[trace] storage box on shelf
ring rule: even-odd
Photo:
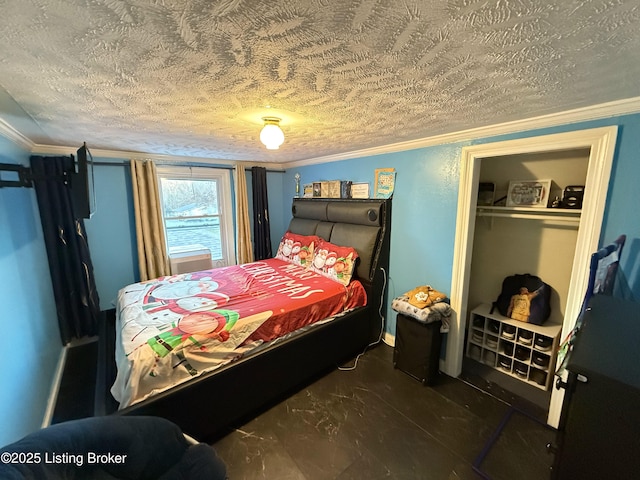
[[[492,367],[502,372],[543,390],[549,389],[553,379],[560,335],[562,326],[558,324],[546,324],[541,326],[518,321],[502,316],[496,311],[490,313],[492,305],[482,304],[473,310],[471,314],[466,353],[468,357]]]

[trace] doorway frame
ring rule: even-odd
[[[452,308],[445,360],[442,367],[444,373],[457,378],[461,373],[464,351],[464,341],[468,312],[468,292],[475,228],[478,187],[482,159],[493,157],[589,148],[589,161],[584,189],[588,193],[583,200],[571,277],[561,335],[562,340],[572,330],[576,322],[588,281],[590,255],[598,249],[618,131],[617,126],[581,130],[488,143],[464,147],[461,152],[460,176],[450,302]],[[552,387],[552,392],[547,423],[557,429],[565,392]]]

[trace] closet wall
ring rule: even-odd
[[[552,314],[548,322],[561,324],[563,320],[578,232],[578,223],[550,220],[542,218],[511,218],[482,216],[476,219],[469,287],[468,311],[483,303],[490,303],[495,300],[500,292],[502,281],[506,276],[518,273],[530,273],[540,276],[553,290],[551,301]],[[589,158],[589,149],[516,155],[483,159],[481,163],[480,182],[493,182],[496,186],[496,200],[507,194],[509,180],[553,179],[550,201],[556,196],[562,197],[562,189],[568,185],[585,185]],[[548,208],[545,213],[553,214],[553,209]]]

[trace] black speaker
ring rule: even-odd
[[[582,208],[584,193],[584,186],[576,185],[565,187],[563,194],[563,198],[561,204],[561,208],[576,209],[580,209]]]

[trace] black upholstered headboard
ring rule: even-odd
[[[379,268],[388,269],[391,201],[387,199],[325,199],[299,198],[293,200],[292,211],[293,217],[289,225],[289,231],[304,235],[316,235],[337,245],[354,247],[358,254],[359,258],[356,264],[356,277],[366,284],[371,285]]]

